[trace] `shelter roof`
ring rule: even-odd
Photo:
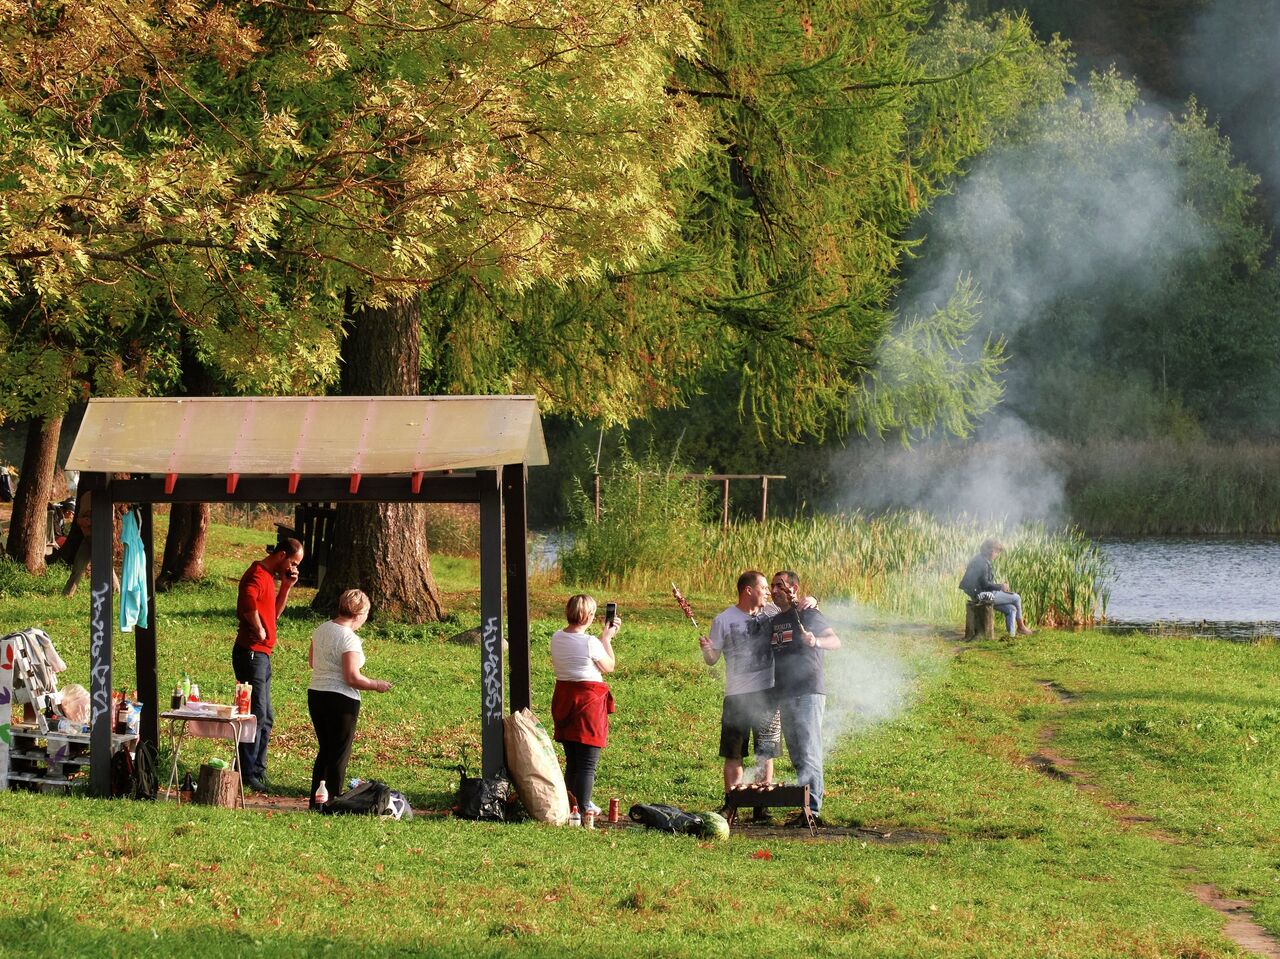
[[[99,398],[90,401],[66,465],[70,470],[192,475],[390,475],[485,468],[511,464],[546,465],[548,460],[536,399],[529,396],[459,396],[373,397]]]

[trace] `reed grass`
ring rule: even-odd
[[[1095,622],[1106,613],[1105,560],[1097,547],[1076,529],[1027,525],[1007,528],[969,519],[942,522],[919,511],[899,511],[876,516],[848,513],[804,519],[736,523],[725,529],[711,522],[686,522],[677,548],[628,552],[628,544],[649,537],[602,524],[588,524],[586,531],[595,549],[617,560],[608,570],[590,565],[588,552],[578,553],[562,568],[567,582],[599,582],[636,591],[661,589],[674,578],[690,590],[724,592],[743,570],[756,568],[768,575],[782,567],[797,570],[807,591],[822,598],[849,599],[896,618],[939,623],[963,622],[965,597],[957,586],[966,563],[987,536],[999,536],[1008,547],[998,564],[998,572],[1022,597],[1028,619],[1042,625],[1083,625]],[[601,537],[615,537],[607,552],[596,545]]]
[[[1209,444],[1149,441],[1134,443],[1100,443],[1058,449],[1056,455],[1067,467],[1067,505],[1072,519],[1082,527],[1100,535],[1243,534],[1280,534],[1280,444],[1249,442]]]

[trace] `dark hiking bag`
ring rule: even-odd
[[[379,815],[389,804],[391,790],[386,784],[375,780],[363,781],[345,792],[333,798],[321,807],[322,812],[329,815]]]
[[[155,747],[149,742],[143,741],[136,747],[133,763],[133,780],[132,797],[136,799],[155,800],[159,791],[157,771],[157,753]]]

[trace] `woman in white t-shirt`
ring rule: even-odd
[[[344,790],[346,767],[350,757],[361,701],[360,690],[387,692],[391,687],[389,681],[367,678],[361,671],[365,661],[361,640],[356,631],[366,622],[371,606],[370,600],[362,591],[353,589],[342,592],[338,602],[338,615],[316,628],[312,635],[308,658],[313,674],[308,690],[308,709],[318,742],[318,751],[313,767],[310,807],[317,808],[315,794],[322,780],[331,796],[336,796]]]
[[[580,593],[570,598],[566,606],[567,626],[552,635],[550,649],[556,681],[552,702],[555,739],[562,743],[566,757],[565,780],[582,813],[599,810],[591,800],[600,753],[607,743],[608,715],[614,711],[614,701],[602,675],[615,671],[616,662],[612,642],[622,623],[618,616],[604,626],[599,639],[586,632],[593,621],[598,606],[594,598]]]

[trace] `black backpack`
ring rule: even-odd
[[[704,823],[701,816],[688,813],[674,806],[666,804],[636,804],[629,809],[629,816],[632,821],[642,823],[645,827],[674,834],[691,835],[701,835]]]

